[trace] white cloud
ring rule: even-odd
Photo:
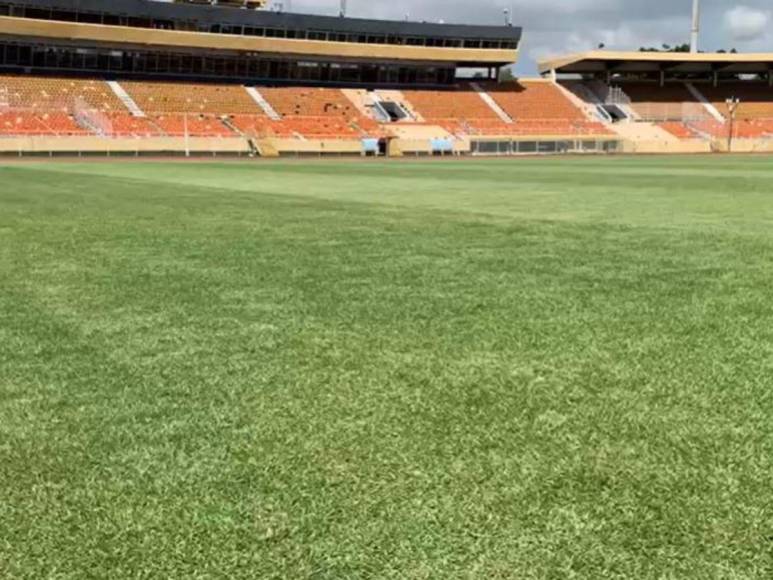
[[[390,0],[384,3],[373,0],[347,0],[351,16],[402,19],[408,12],[412,20],[445,21],[451,23],[497,24],[503,21],[503,8],[512,8],[514,24],[524,26],[525,35],[522,56],[518,69],[520,74],[532,74],[536,71],[535,60],[545,55],[591,49],[603,42],[609,48],[637,50],[640,46],[659,46],[663,43],[680,44],[689,41],[691,0],[651,0],[635,2],[631,0]],[[773,48],[773,11],[771,0],[702,0],[702,25],[700,45],[706,51],[735,48],[740,50],[768,52]],[[292,11],[337,14],[340,0],[283,0],[286,10],[291,3]]]
[[[766,34],[770,20],[770,13],[745,6],[737,6],[725,13],[725,25],[733,39],[737,41],[746,41],[757,40]]]

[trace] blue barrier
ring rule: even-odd
[[[433,153],[453,153],[454,147],[454,143],[452,139],[444,138],[438,139],[431,139],[430,143],[431,149]]]
[[[364,153],[372,153],[379,154],[379,139],[373,139],[369,138],[367,139],[362,139],[362,147]]]

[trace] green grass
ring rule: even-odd
[[[421,163],[37,163],[0,165],[0,578],[135,578],[440,579],[541,578],[752,579],[773,575],[773,160],[749,157],[633,158],[628,157]]]

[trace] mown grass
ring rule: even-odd
[[[522,160],[452,163],[63,163],[0,165],[0,576],[10,578],[446,578],[770,578],[773,574],[773,169],[768,158],[698,157]]]

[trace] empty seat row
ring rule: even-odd
[[[478,93],[470,87],[466,86],[460,89],[447,91],[439,90],[434,91],[426,90],[402,90],[403,95],[413,108],[417,112],[427,121],[451,119],[487,119],[499,121],[500,119],[496,112],[487,104],[483,100]]]
[[[65,113],[56,112],[46,113],[12,111],[0,112],[0,134],[7,135],[50,136],[73,136],[90,135],[89,131],[79,126],[71,116]]]
[[[278,114],[284,117],[341,117],[348,120],[360,117],[359,112],[341,90],[325,88],[264,88],[259,88],[260,93]]]
[[[0,77],[0,110],[5,110],[3,133],[36,134],[87,134],[92,133],[117,136],[190,136],[224,137],[242,133],[256,137],[266,136],[351,139],[385,136],[388,125],[377,123],[341,89],[301,87],[258,87],[265,102],[258,103],[244,86],[237,84],[216,84],[136,81],[121,81],[117,95],[103,79],[78,79],[5,75]],[[437,125],[455,134],[464,135],[564,134],[569,135],[604,133],[600,125],[589,124],[581,111],[554,84],[541,81],[525,81],[504,85],[484,84],[494,100],[515,122],[509,123],[468,83],[446,90],[405,90],[402,96],[407,107],[411,107],[428,125]],[[136,116],[129,111],[134,104],[148,116]],[[266,112],[271,107],[281,118],[273,121]],[[87,122],[90,115],[97,123]]]
[[[121,85],[142,111],[149,114],[162,113],[197,113],[214,115],[235,114],[262,114],[262,110],[241,85],[206,84],[134,81],[121,81]]]
[[[23,75],[0,75],[0,95],[6,107],[50,111],[71,112],[78,108],[83,108],[104,111],[126,111],[125,107],[103,79],[77,79],[53,77],[35,77]]]
[[[515,121],[524,120],[542,120],[551,119],[581,121],[586,120],[585,114],[564,94],[563,90],[553,83],[545,81],[515,81],[501,84],[489,83],[483,85],[486,91],[501,109]]]
[[[258,138],[270,137],[289,138],[295,138],[299,136],[317,139],[338,139],[342,138],[357,139],[368,135],[369,131],[343,120],[329,117],[286,117],[280,120],[271,120],[266,117],[246,115],[236,115],[229,119],[230,123],[247,136]]]

